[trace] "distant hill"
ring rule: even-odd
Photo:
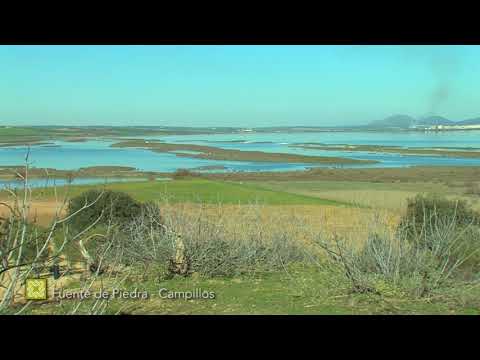
[[[400,115],[396,115],[390,116],[382,120],[378,120],[370,123],[369,126],[376,128],[407,128],[416,123],[416,119],[412,117],[407,115],[403,115],[399,114]]]
[[[413,126],[428,127],[438,125],[480,125],[480,117],[461,121],[453,121],[441,116],[429,116],[417,119],[407,115],[393,115],[381,120],[374,121],[368,124],[367,127],[372,128],[398,128],[407,129]]]
[[[480,117],[477,118],[471,119],[470,119],[457,122],[456,124],[461,125],[480,125]]]
[[[438,125],[453,125],[457,124],[453,121],[441,116],[428,116],[417,120],[416,125],[423,125],[427,126]]]

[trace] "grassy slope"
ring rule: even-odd
[[[283,182],[266,181],[257,183],[259,186],[274,190],[280,189],[289,193],[346,202],[360,206],[374,208],[380,208],[400,210],[404,208],[406,204],[406,199],[412,197],[421,192],[445,192],[449,189],[445,185],[420,183],[421,184],[383,183],[348,181],[292,181],[287,183]]]
[[[136,289],[149,291],[151,298],[147,300],[113,300],[110,313],[149,314],[479,314],[479,301],[480,297],[465,293],[452,294],[437,301],[429,302],[398,297],[381,297],[373,295],[348,294],[348,284],[339,279],[335,279],[315,268],[305,268],[300,266],[281,273],[267,274],[258,274],[252,277],[206,279],[198,278],[176,278],[169,280],[152,279],[144,281],[132,279],[125,289]],[[353,182],[349,183],[329,182],[300,182],[285,183],[265,182],[239,183],[215,181],[200,179],[187,179],[167,182],[120,183],[107,185],[112,189],[125,191],[140,200],[151,200],[160,198],[165,191],[171,195],[173,201],[194,201],[234,203],[261,200],[271,204],[285,205],[290,204],[333,204],[323,199],[294,193],[300,191],[320,192],[325,191],[340,192],[345,190],[360,191],[378,188],[378,190],[398,190],[407,191],[432,189],[432,184],[386,184]],[[213,300],[172,300],[160,299],[156,294],[161,287],[176,291],[192,291],[197,288],[216,292],[217,298]],[[45,305],[40,307],[34,306],[27,312],[32,314],[63,313],[66,309],[61,305]],[[93,186],[77,186],[72,188],[73,193],[79,193]],[[437,184],[439,190],[443,189],[444,184]]]
[[[125,290],[132,291],[136,288],[140,291],[146,291],[151,296],[147,299],[121,300],[113,299],[108,314],[284,314],[480,314],[479,310],[478,289],[468,295],[452,294],[442,301],[430,302],[386,296],[381,297],[376,295],[352,294],[348,292],[349,284],[315,267],[290,266],[287,272],[265,274],[261,273],[253,276],[207,279],[192,277],[188,278],[176,277],[170,280],[158,280],[151,279],[140,283],[133,278],[127,282]],[[173,291],[194,291],[198,289],[215,292],[216,299],[195,299],[191,300],[177,299],[163,299],[158,296],[158,291],[163,288]],[[64,303],[60,305],[31,306],[26,313],[35,314],[63,314],[71,305]],[[71,284],[74,289],[76,284]]]
[[[338,191],[349,190],[356,191],[369,190],[416,191],[420,192],[425,191],[445,191],[449,188],[444,184],[416,183],[379,183],[356,181],[296,181],[286,182],[265,181],[261,182],[254,182],[260,186],[275,189],[281,188],[285,191],[292,192],[299,192],[303,191],[307,192],[316,191]]]
[[[234,204],[243,203],[249,203],[257,201],[261,203],[273,205],[290,205],[294,204],[309,205],[348,205],[348,203],[339,201],[321,199],[321,198],[285,192],[280,190],[275,190],[267,189],[250,184],[246,184],[207,180],[203,179],[188,179],[184,180],[178,180],[168,181],[117,183],[107,184],[105,188],[125,192],[140,201],[159,200],[167,198],[173,202],[193,202]],[[83,186],[72,186],[69,191],[70,196],[75,196],[87,190],[101,187],[98,185],[87,185]],[[34,194],[38,197],[47,198],[53,198],[53,188],[35,190]],[[56,190],[61,197],[65,191],[63,187]]]
[[[402,210],[405,208],[407,199],[413,197],[419,193],[434,193],[454,198],[461,198],[467,200],[475,209],[479,209],[480,204],[478,197],[465,195],[466,186],[454,186],[436,182],[394,183],[381,183],[360,181],[256,181],[252,183],[263,188],[274,190],[281,190],[289,193],[339,201],[366,207],[390,209],[395,210]]]

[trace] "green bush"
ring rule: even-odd
[[[466,201],[462,200],[451,200],[434,195],[417,195],[416,197],[408,200],[407,205],[407,210],[399,225],[399,231],[410,240],[427,239],[431,234],[435,233],[438,227],[454,226],[458,229],[468,226],[480,224],[480,215],[469,207]],[[423,243],[429,247],[429,244]]]
[[[79,211],[79,212],[70,219],[69,223],[76,231],[81,231],[95,223],[98,225],[116,224],[121,226],[128,223],[141,213],[142,209],[142,204],[125,193],[121,192],[110,191],[90,190],[75,197],[70,200],[68,208],[68,215],[71,215]],[[80,211],[79,210],[90,204],[92,205]]]
[[[176,180],[183,179],[187,179],[193,177],[198,176],[197,174],[187,169],[179,168],[172,174],[172,178]]]
[[[480,214],[471,209],[465,200],[451,200],[432,195],[419,195],[408,201],[406,214],[402,219],[399,226],[399,232],[400,237],[410,242],[415,248],[426,249],[436,258],[448,266],[456,265],[457,273],[470,277],[479,271],[480,265]]]

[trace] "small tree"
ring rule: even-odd
[[[193,177],[197,175],[191,171],[187,169],[178,168],[173,174],[172,177],[177,180],[179,179],[183,179]]]
[[[71,219],[69,224],[76,230],[85,228],[99,219],[97,225],[107,225],[111,223],[119,225],[126,224],[133,220],[137,216],[141,213],[142,209],[141,203],[135,200],[127,194],[122,192],[117,192],[108,190],[103,192],[99,190],[90,190],[70,200],[68,208],[68,214],[73,214],[81,208],[87,203],[93,202],[95,199],[99,198],[95,204]]]
[[[75,173],[73,172],[67,172],[65,175],[65,179],[67,184],[69,184],[69,185],[73,183],[75,179]]]

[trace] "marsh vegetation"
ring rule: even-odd
[[[202,145],[186,144],[174,144],[155,141],[136,140],[134,141],[126,141],[113,144],[112,147],[117,148],[142,148],[151,150],[155,152],[164,153],[172,152],[179,157],[184,157],[215,160],[240,161],[271,162],[285,163],[328,164],[373,164],[377,162],[373,160],[361,160],[342,157],[315,156],[301,155],[296,154],[253,151],[230,149]]]
[[[471,208],[473,201],[427,195],[415,197],[407,193],[405,202],[383,208],[324,199],[326,183],[291,183],[281,190],[272,183],[233,183],[203,179],[183,174],[179,179],[165,183],[149,182],[138,184],[109,184],[104,188],[81,186],[28,190],[28,182],[23,190],[4,194],[2,215],[5,223],[2,233],[2,312],[34,314],[47,313],[77,314],[174,313],[359,313],[469,313],[478,311],[479,287],[480,236],[477,211]],[[215,300],[171,300],[153,296],[143,300],[110,298],[94,299],[61,299],[53,297],[53,291],[91,292],[114,288],[132,292],[142,289],[154,295],[159,287],[180,290],[203,288],[217,292]],[[49,278],[51,298],[44,302],[27,301],[23,297],[23,280],[30,276]],[[38,202],[48,200],[56,210],[40,220],[34,213]],[[21,176],[27,179],[28,168]]]

